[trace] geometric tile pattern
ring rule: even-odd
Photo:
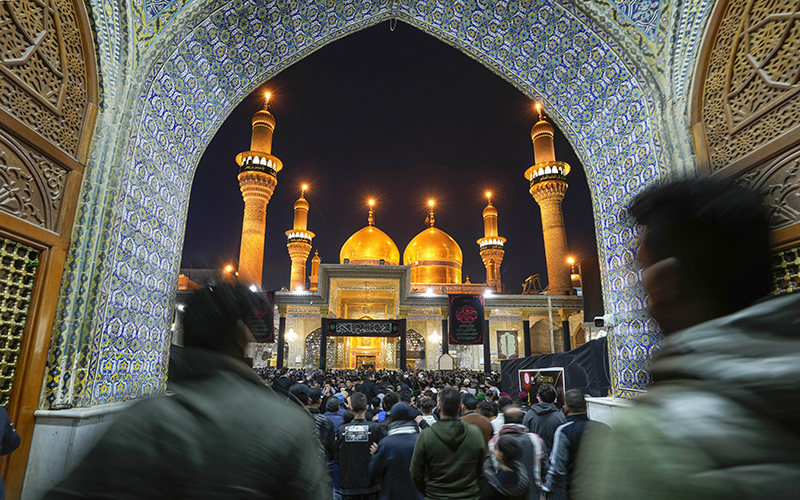
[[[648,386],[647,363],[659,341],[656,326],[646,315],[646,301],[634,260],[639,234],[625,210],[637,191],[665,177],[667,170],[661,130],[653,89],[621,46],[580,9],[548,0],[497,3],[489,6],[473,1],[396,2],[352,0],[332,2],[238,0],[206,2],[169,29],[171,38],[152,45],[157,48],[131,78],[140,89],[117,112],[124,129],[98,130],[95,142],[115,141],[121,160],[89,170],[79,206],[74,237],[67,264],[56,326],[49,370],[57,369],[61,375],[48,379],[44,400],[49,406],[82,406],[125,400],[161,391],[164,387],[173,303],[193,170],[214,133],[234,107],[264,81],[316,49],[347,34],[395,17],[461,50],[542,103],[568,137],[587,170],[594,208],[607,313],[615,313],[620,323],[612,332],[612,366],[618,394],[630,395]],[[167,8],[183,8],[179,0]],[[101,25],[97,36],[109,34]]]
[[[615,0],[614,2],[622,14],[626,17],[641,31],[652,40],[655,39],[658,29],[658,23],[661,11],[660,0]]]

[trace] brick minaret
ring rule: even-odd
[[[535,164],[526,171],[525,176],[530,182],[530,193],[539,205],[541,212],[549,287],[548,295],[562,295],[572,293],[570,269],[567,263],[567,244],[562,207],[562,202],[568,187],[566,177],[571,167],[565,162],[556,161],[554,147],[554,130],[537,103],[540,120],[532,127],[531,136],[533,143]]]
[[[287,247],[292,262],[291,267],[291,276],[290,289],[294,291],[306,289],[306,263],[312,247],[312,240],[315,234],[307,230],[307,222],[309,205],[304,196],[307,185],[302,187],[301,197],[294,203],[294,221],[293,228],[286,232],[287,240]]]
[[[498,235],[498,212],[491,202],[491,193],[487,193],[488,204],[483,211],[484,227],[484,237],[476,241],[480,247],[480,255],[486,268],[486,282],[487,286],[492,287],[498,292],[502,292],[500,268],[504,255],[504,245],[506,239]]]
[[[270,94],[267,92],[265,108],[255,113],[252,120],[251,150],[240,153],[236,156],[236,161],[239,166],[238,180],[245,204],[239,262],[238,276],[241,283],[261,289],[262,277],[267,205],[277,184],[277,174],[283,167],[282,162],[271,154],[273,133],[275,126],[275,117],[268,111]]]

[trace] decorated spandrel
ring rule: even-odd
[[[474,345],[483,344],[484,340],[484,299],[482,295],[450,295],[450,305],[449,338],[451,344]]]
[[[405,328],[404,324],[405,320],[357,320],[335,319],[327,319],[327,336],[334,336],[373,337],[373,336],[386,337],[399,337]]]

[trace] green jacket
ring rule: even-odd
[[[458,420],[440,420],[435,424],[422,430],[416,442],[410,466],[410,473],[415,486],[428,500],[477,500],[481,497],[477,479],[481,474],[486,452],[484,438],[479,428],[473,425],[466,424]]]
[[[105,498],[126,499],[204,498],[209,499],[318,499],[331,497],[325,466],[319,455],[312,417],[297,405],[287,403],[273,392],[248,366],[227,356],[207,350],[186,348],[183,354],[187,379],[173,387],[175,394],[144,399],[122,414],[74,472],[44,498],[51,499]]]
[[[606,500],[645,499],[650,500],[795,499],[800,497],[800,337],[800,293],[770,299],[728,316],[704,323],[665,337],[651,369],[656,382],[641,400],[617,421],[612,432],[587,437],[578,458],[581,475],[576,477],[575,496],[578,500]]]

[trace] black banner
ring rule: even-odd
[[[540,371],[544,372],[546,368],[554,368],[563,369],[563,381],[565,390],[578,389],[593,397],[606,397],[610,387],[607,342],[607,338],[600,338],[586,343],[568,352],[540,355],[501,361],[501,371],[502,375],[501,390],[508,393],[516,395],[520,390],[526,390],[525,373]],[[529,379],[536,382],[529,374]],[[520,385],[520,377],[524,378]]]
[[[484,297],[481,295],[450,295],[449,332],[449,340],[450,344],[473,345],[483,344],[484,340]]]
[[[274,291],[262,292],[266,300],[263,308],[255,313],[248,326],[254,338],[256,343],[271,343],[275,342],[274,316]]]
[[[327,336],[334,336],[373,337],[375,336],[390,337],[395,337],[400,336],[405,327],[404,320],[399,319],[385,320],[356,320],[334,319],[327,319]]]

